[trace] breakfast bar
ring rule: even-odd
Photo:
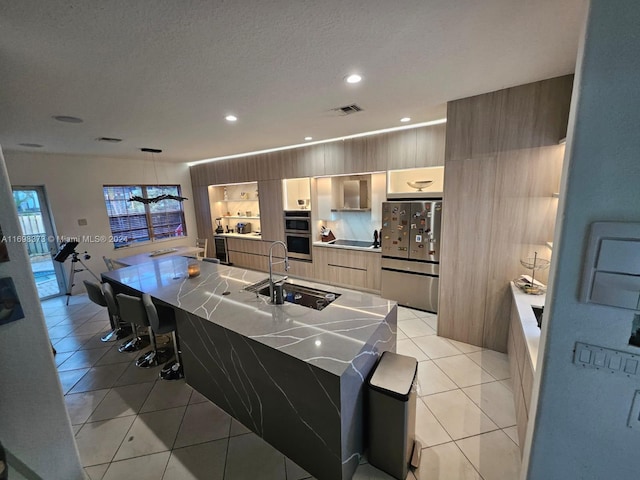
[[[202,263],[200,276],[188,278],[186,258],[174,256],[160,258],[103,274],[103,279],[112,284],[115,291],[137,295],[148,293],[158,305],[171,306],[175,312],[186,382],[320,480],[350,479],[357,467],[364,448],[363,398],[365,381],[382,352],[396,348],[397,304],[370,294],[289,279],[289,287],[327,292],[332,301],[318,310],[296,303],[297,296],[290,295],[283,305],[274,305],[252,285],[264,285],[265,273],[216,264]]]

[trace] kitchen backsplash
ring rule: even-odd
[[[381,226],[378,222],[371,222],[371,213],[365,212],[332,212],[332,220],[323,223],[327,228],[331,229],[336,238],[341,239],[367,241],[369,240],[373,241],[373,230],[380,230]]]

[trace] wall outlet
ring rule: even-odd
[[[86,226],[88,224],[87,219],[83,218],[82,219],[78,219],[77,222],[79,226]]]
[[[640,390],[636,390],[634,396],[632,403],[631,408],[628,419],[627,426],[630,428],[634,428],[640,430]]]

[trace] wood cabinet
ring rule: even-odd
[[[503,352],[507,350],[509,305],[507,286],[511,280],[524,272],[518,260],[537,252],[547,252],[546,242],[552,239],[557,201],[550,197],[560,183],[564,148],[557,141],[565,135],[572,87],[572,76],[565,76],[448,103],[444,189],[444,208],[442,218],[440,278],[438,320],[438,335]],[[539,280],[545,282],[544,272]]]
[[[527,346],[517,308],[514,301],[511,307],[510,316],[510,323],[508,339],[508,354],[516,414],[517,428],[521,454],[524,446],[532,395],[534,372],[535,372]]]
[[[269,250],[272,242],[229,237],[227,240],[227,249],[230,262],[237,267],[266,272],[269,270]],[[313,263],[303,260],[289,259],[290,270],[285,273],[283,263],[276,263],[273,267],[273,272],[280,274],[287,274],[296,277],[312,280],[314,279]],[[282,249],[274,249],[273,262],[280,262],[283,260]]]
[[[283,197],[282,180],[265,180],[259,182],[261,221],[262,226],[261,235],[263,240],[272,242],[277,240],[284,241]]]
[[[319,281],[342,286],[377,292],[380,292],[381,257],[379,252],[369,252],[350,249],[343,249],[327,247],[313,247],[314,267],[314,277]]]
[[[227,238],[227,248],[229,260],[233,265],[241,268],[245,268],[253,270],[268,271],[268,243],[262,241],[237,238]]]

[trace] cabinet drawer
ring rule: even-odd
[[[327,271],[333,283],[361,288],[367,288],[367,271],[361,269],[331,265],[327,265]]]
[[[234,251],[229,251],[229,260],[233,265],[235,267],[244,268],[253,270],[264,271],[268,270],[268,258],[263,256],[249,253]]]

